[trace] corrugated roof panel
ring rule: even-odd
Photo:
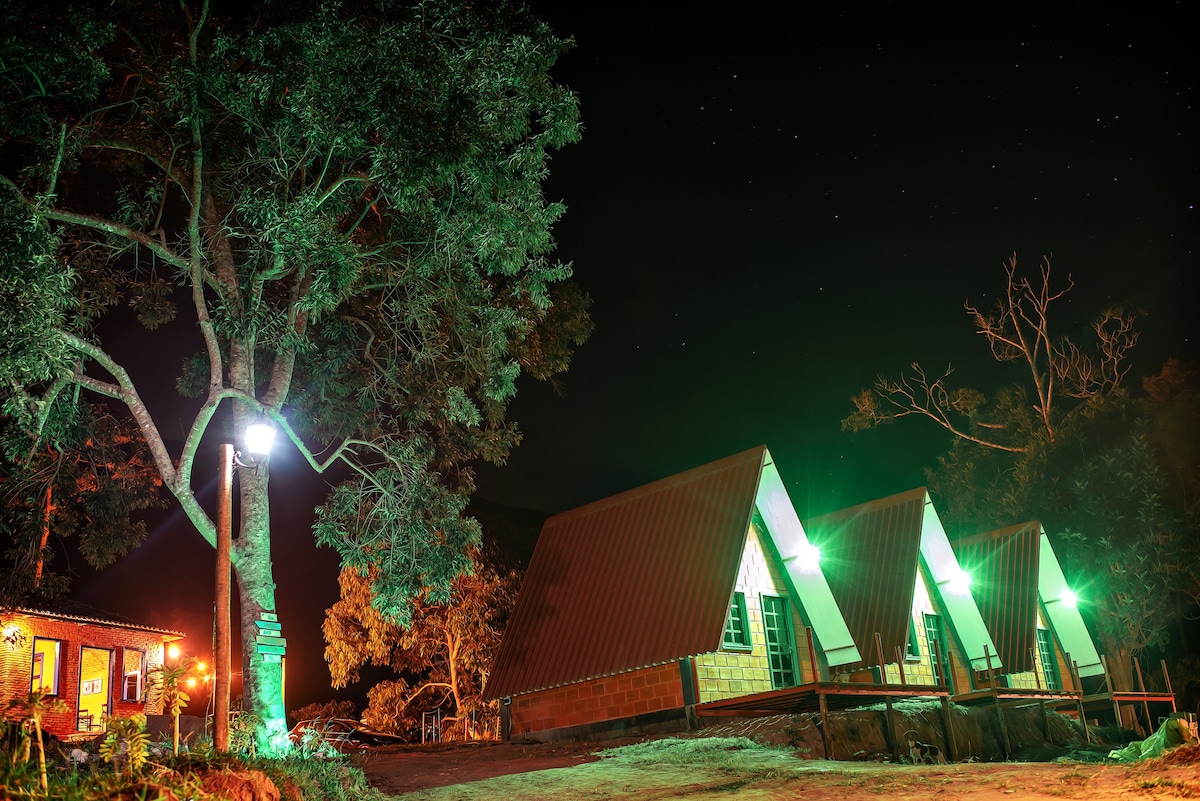
[[[820,548],[822,570],[863,659],[846,667],[853,669],[879,662],[873,638],[876,632],[880,633],[885,662],[892,661],[896,647],[906,648],[920,548],[925,490],[918,489],[813,518],[803,524],[809,540]]]
[[[486,699],[516,695],[665,662],[718,649],[754,505],[755,494],[767,451],[760,447],[547,519],[544,525],[485,691]]]
[[[1007,672],[1018,673],[1034,669],[1032,650],[1036,645],[1035,636],[1038,602],[1040,527],[1037,523],[1027,523],[955,541],[953,547],[960,566],[971,576],[971,592]]]

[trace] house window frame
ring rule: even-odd
[[[722,650],[728,650],[746,652],[752,651],[753,644],[746,604],[745,593],[740,591],[735,591],[733,595],[727,615],[726,624],[722,637]]]
[[[29,683],[30,693],[40,690],[48,696],[56,696],[60,694],[62,671],[63,647],[64,641],[57,638],[43,637],[34,635],[29,675]],[[54,643],[54,651],[53,673],[50,692],[45,690],[45,660],[38,647],[39,642]],[[37,688],[33,687],[35,681],[40,681],[41,686]]]
[[[140,702],[144,696],[145,680],[147,661],[147,652],[143,649],[128,647],[122,649],[121,660],[122,671],[121,692],[121,700],[128,702]],[[127,659],[129,654],[139,654],[139,665],[136,671],[128,671]],[[131,677],[135,678],[134,693],[130,696],[129,689],[129,682]]]

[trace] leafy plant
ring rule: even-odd
[[[127,718],[117,717],[109,717],[107,724],[107,734],[99,749],[100,756],[107,763],[116,763],[124,767],[129,776],[139,773],[147,761],[149,749],[149,736],[146,731],[146,718],[144,714],[137,713]]]
[[[63,700],[49,695],[39,690],[22,697],[9,700],[5,706],[6,712],[17,712],[22,715],[25,724],[32,727],[38,753],[38,765],[41,790],[45,794],[48,790],[45,750],[42,727],[43,718],[48,713],[67,711],[67,705]],[[27,739],[24,746],[24,761],[29,759],[29,747]]]
[[[242,711],[230,714],[229,725],[229,748],[232,753],[245,755],[252,758],[256,756],[256,746],[255,733],[262,725],[262,719],[253,713]]]
[[[194,664],[194,660],[171,667],[163,665],[149,672],[149,679],[155,692],[160,692],[165,712],[172,717],[172,754],[179,754],[179,715],[191,699],[181,686],[183,678]]]

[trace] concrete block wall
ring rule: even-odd
[[[82,648],[86,646],[113,650],[114,656],[109,681],[111,692],[110,714],[125,716],[140,712],[150,714],[159,711],[145,701],[122,701],[121,648],[130,648],[142,651],[146,654],[147,671],[162,665],[164,656],[164,636],[159,633],[17,613],[3,616],[0,626],[6,633],[12,631],[15,644],[0,640],[0,702],[29,695],[31,688],[31,672],[34,637],[61,641],[58,686],[58,697],[67,703],[67,711],[46,715],[43,726],[46,731],[60,738],[67,738],[77,734],[79,683],[79,673]],[[144,695],[150,699],[146,680],[143,676]]]
[[[946,628],[948,650],[953,659],[955,688],[959,693],[972,689],[970,668],[965,661],[965,657],[950,630],[950,622],[942,610],[935,607],[926,582],[924,571],[918,570],[911,613],[911,619],[917,635],[920,657],[914,660],[905,660],[904,667],[904,684],[923,685],[935,685],[930,647],[924,623],[925,613],[942,615]],[[886,683],[901,684],[899,665],[893,660],[885,665]],[[873,642],[867,645],[871,649],[875,648]],[[873,649],[870,656],[875,656]]]
[[[766,594],[787,597],[786,583],[769,547],[765,543],[765,535],[756,525],[751,525],[734,590],[744,593],[752,646],[750,651],[729,649],[697,656],[695,660],[699,699],[700,703],[772,690],[763,621],[761,595]],[[795,654],[798,685],[812,680],[807,643],[803,623],[798,615],[794,599],[789,599],[796,643]]]
[[[645,668],[556,688],[513,697],[509,711],[511,738],[543,739],[553,730],[637,717],[670,710],[683,710],[684,700],[680,666],[677,661],[666,664]]]

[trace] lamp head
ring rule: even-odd
[[[255,458],[262,458],[269,455],[277,429],[267,423],[259,421],[247,426],[245,437],[246,451]]]

